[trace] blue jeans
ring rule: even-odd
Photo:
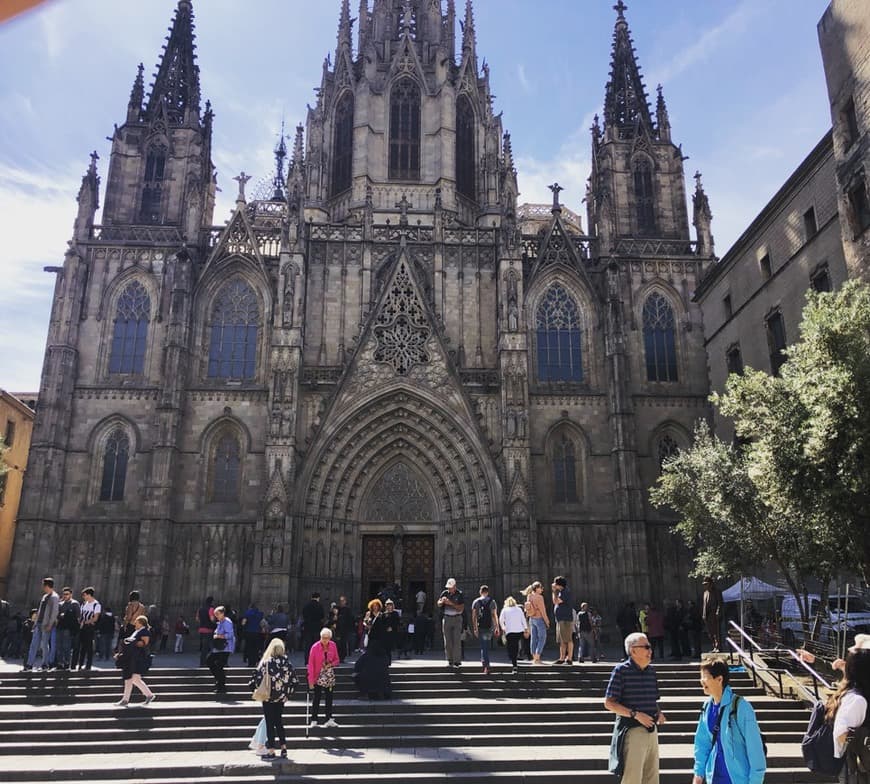
[[[56,637],[57,646],[55,656],[55,663],[60,667],[69,667],[73,642],[73,634],[72,630],[66,629],[58,629]]]
[[[52,628],[51,632],[46,632],[38,625],[34,627],[32,639],[25,666],[33,667],[37,654],[41,651],[44,668],[53,665],[53,658],[55,649],[56,629]]]
[[[530,630],[530,646],[532,655],[541,655],[545,645],[547,633],[546,626],[543,618],[529,618]]]
[[[491,642],[493,635],[492,629],[482,629],[478,628],[478,634],[480,643],[481,657],[481,662],[484,667],[489,668],[490,666],[490,654]]]

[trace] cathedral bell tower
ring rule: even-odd
[[[664,97],[659,85],[655,115],[651,111],[624,11],[628,7],[620,0],[615,7],[617,17],[613,37],[610,77],[606,86],[603,128],[596,114],[592,129],[592,171],[588,204],[589,229],[600,237],[602,255],[608,255],[618,238],[648,238],[689,239],[689,232],[682,150],[671,141],[671,129]]]
[[[473,8],[467,0],[460,51],[456,52],[456,12],[454,0],[447,0],[445,12],[438,0],[375,0],[370,10],[368,0],[361,0],[358,13],[357,50],[354,54],[349,0],[342,0],[335,56],[325,60],[316,105],[309,108],[307,123],[306,183],[306,218],[319,222],[360,221],[367,206],[375,210],[375,222],[396,221],[403,196],[410,205],[410,213],[433,213],[437,205],[463,225],[473,226],[489,215],[488,226],[503,213],[500,205],[515,178],[505,177],[502,153],[502,130],[500,118],[492,113],[488,65],[478,65]]]
[[[143,67],[140,63],[131,93],[124,124],[114,130],[103,219],[103,226],[157,225],[176,226],[187,243],[196,244],[201,227],[211,224],[214,205],[214,183],[211,157],[212,113],[208,101],[204,113],[200,108],[199,68],[196,63],[192,4],[189,0],[179,0],[149,96],[145,96]]]

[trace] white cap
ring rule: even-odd
[[[457,583],[456,582],[455,578],[450,577],[447,581],[445,587],[448,588],[455,587]]]

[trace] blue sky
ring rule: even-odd
[[[113,122],[121,124],[138,62],[152,74],[176,3],[170,0],[55,0],[0,27],[0,203],[4,240],[0,254],[0,387],[19,392],[38,389],[54,280],[42,267],[61,264],[75,214],[75,196],[91,150],[97,149],[104,184]],[[816,28],[828,0],[739,0],[712,2],[633,0],[626,13],[649,94],[662,82],[676,142],[683,144],[687,178],[700,168],[712,206],[717,253],[722,255],[831,125]],[[478,55],[489,63],[496,108],[512,136],[522,201],[550,201],[546,185],[558,180],[565,188],[563,203],[585,216],[582,199],[589,170],[589,124],[601,106],[609,69],[614,13],[611,0],[475,0]],[[215,113],[214,157],[221,189],[214,222],[227,220],[235,191],[231,178],[243,169],[257,177],[268,177],[282,116],[290,129],[303,118],[319,82],[323,57],[334,48],[340,0],[194,0],[203,97],[211,99]]]

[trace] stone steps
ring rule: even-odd
[[[570,775],[587,784],[613,784],[615,778],[605,770],[613,717],[603,709],[603,694],[611,665],[522,667],[519,677],[498,666],[491,677],[483,676],[479,666],[467,665],[457,672],[435,664],[392,667],[393,700],[372,702],[355,698],[348,667],[339,668],[335,710],[338,729],[315,728],[304,738],[305,697],[298,693],[284,709],[290,761],[262,763],[247,748],[262,709],[250,699],[247,668],[228,669],[228,695],[213,695],[211,677],[206,670],[154,669],[145,678],[159,698],[150,706],[113,707],[122,686],[118,671],[2,673],[0,689],[0,782],[89,781],[104,783],[259,784],[263,782],[441,783],[448,778],[459,784],[522,782],[537,784]],[[662,783],[689,781],[693,736],[702,699],[695,666],[656,665],[668,722],[660,737]],[[804,769],[798,744],[809,714],[799,703],[766,698],[745,674],[736,673],[731,680],[737,691],[753,702],[771,751],[766,782],[796,784],[822,781]]]

